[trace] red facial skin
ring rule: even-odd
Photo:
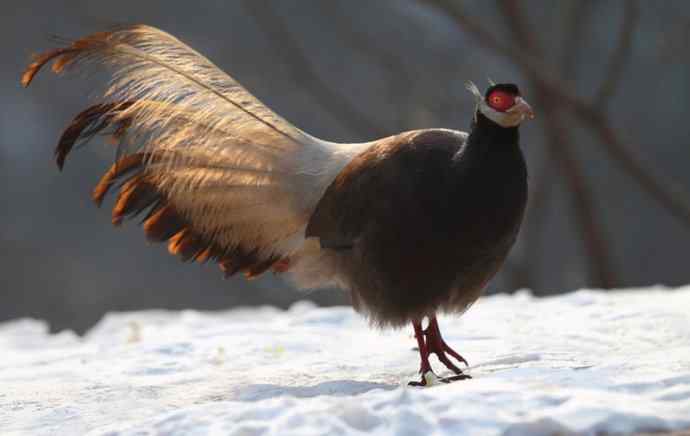
[[[500,90],[495,90],[488,96],[486,100],[488,105],[493,109],[500,112],[504,112],[511,108],[515,103],[516,95]]]

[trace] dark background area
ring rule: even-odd
[[[518,83],[539,117],[522,128],[522,141],[530,169],[531,203],[521,237],[505,268],[489,287],[489,292],[510,292],[526,286],[543,296],[584,287],[631,287],[655,284],[680,285],[689,280],[690,210],[688,206],[690,139],[690,3],[682,0],[654,2],[573,0],[569,1],[461,1],[457,0],[301,1],[163,2],[5,1],[0,20],[0,188],[0,320],[29,316],[48,319],[54,329],[73,328],[82,331],[108,311],[157,307],[174,308],[222,309],[240,305],[270,304],[284,307],[299,299],[310,298],[321,304],[346,304],[348,299],[339,291],[325,290],[303,295],[273,276],[250,282],[237,277],[225,282],[215,266],[182,265],[161,247],[148,245],[136,225],[111,228],[108,207],[99,210],[90,202],[90,191],[113,158],[112,148],[97,138],[87,149],[73,154],[61,175],[52,160],[52,149],[63,127],[99,93],[106,79],[105,75],[56,77],[44,72],[27,91],[19,86],[19,77],[31,54],[54,46],[51,35],[74,38],[119,24],[146,23],[168,31],[210,58],[281,115],[316,137],[352,143],[415,128],[444,127],[467,130],[474,104],[462,83],[469,78],[484,87],[487,78]]]

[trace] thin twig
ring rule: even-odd
[[[527,214],[521,235],[523,241],[528,271],[524,274],[527,278],[527,285],[522,285],[537,291],[538,289],[539,266],[541,265],[541,246],[542,238],[545,228],[545,222],[551,193],[555,185],[551,180],[553,177],[554,158],[551,152],[546,152],[542,163],[536,175],[531,177],[531,191],[529,195]]]
[[[478,25],[463,12],[456,3],[448,0],[419,0],[436,8],[454,20],[458,27],[472,36],[483,46],[507,58],[520,67],[536,81],[563,107],[572,112],[580,121],[589,126],[599,138],[602,144],[611,157],[620,164],[622,169],[645,191],[670,213],[688,227],[690,227],[690,204],[684,199],[690,197],[687,193],[680,194],[676,189],[669,188],[666,182],[660,181],[660,176],[654,175],[641,161],[632,154],[619,136],[609,125],[609,121],[600,108],[582,99],[570,91],[571,87],[549,73],[551,69],[533,56],[507,45],[502,44],[490,33]]]
[[[623,20],[618,39],[618,44],[611,57],[606,75],[603,83],[595,99],[595,105],[601,108],[605,107],[609,100],[613,96],[623,74],[624,69],[630,56],[631,52],[634,30],[636,29],[639,17],[639,9],[636,0],[625,0],[623,11]]]
[[[598,222],[595,212],[596,208],[594,199],[591,191],[587,186],[582,170],[573,153],[573,142],[570,134],[563,124],[562,117],[556,112],[552,110],[545,110],[543,124],[549,149],[563,172],[569,187],[569,191],[572,195],[576,221],[580,227],[587,256],[590,274],[590,283],[596,287],[613,288],[618,284],[617,275],[614,269],[612,258],[610,253],[608,239],[604,233],[602,224]],[[554,108],[554,102],[549,102],[548,94],[542,89],[537,89],[537,103],[546,108]]]
[[[328,5],[331,13],[328,20],[338,26],[338,33],[345,34],[344,41],[361,54],[365,56],[373,63],[385,69],[389,76],[388,87],[389,98],[394,100],[395,122],[397,131],[407,130],[409,126],[407,120],[413,106],[419,106],[419,102],[414,102],[411,93],[411,89],[415,82],[404,59],[398,55],[391,48],[385,49],[378,45],[377,41],[361,32],[357,29],[356,23],[346,21],[347,14],[341,2],[321,2],[322,7]]]
[[[572,194],[576,220],[579,226],[589,262],[590,281],[593,285],[608,288],[614,287],[616,280],[608,247],[602,227],[597,221],[593,196],[587,186],[581,169],[572,151],[572,140],[568,131],[564,126],[558,110],[559,104],[550,99],[550,94],[531,75],[527,74],[536,92],[536,102],[539,107],[545,108],[544,113],[545,120],[542,124],[547,141],[548,152],[554,159],[562,170]],[[528,24],[521,13],[519,3],[514,0],[506,0],[499,3],[499,8],[519,45],[527,52],[540,57],[543,52],[541,45],[534,33],[530,31]]]
[[[554,169],[558,166],[554,154],[547,144],[541,165],[536,175],[532,177],[532,190],[528,207],[528,217],[522,232],[525,252],[529,253],[531,286],[537,293],[538,289],[536,279],[539,275],[537,270],[541,264],[541,248],[542,236],[545,230],[545,221],[551,194],[556,184],[552,180],[555,176]],[[564,17],[564,34],[562,42],[560,65],[560,72],[563,77],[572,81],[577,79],[577,67],[582,47],[582,36],[585,32],[588,18],[592,11],[593,0],[572,0],[566,8],[566,13]]]
[[[564,28],[564,39],[562,42],[561,59],[560,63],[561,67],[561,75],[566,79],[572,81],[576,80],[577,65],[580,65],[580,56],[582,49],[583,36],[586,34],[588,18],[592,12],[593,0],[573,0],[565,7],[566,13]]]
[[[250,13],[256,22],[272,42],[276,55],[281,58],[289,70],[293,80],[308,90],[324,109],[332,113],[335,118],[343,122],[351,129],[364,137],[372,139],[385,136],[386,132],[351,104],[347,98],[334,90],[329,84],[323,81],[310,60],[304,53],[281,17],[276,14],[271,5],[262,0],[244,0],[243,4],[246,11]]]

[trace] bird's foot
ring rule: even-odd
[[[410,386],[421,387],[428,387],[441,384],[448,384],[460,380],[471,379],[472,377],[466,374],[459,374],[454,376],[444,377],[439,377],[432,371],[428,371],[423,373],[419,382],[415,381],[411,381],[407,384]]]
[[[428,325],[426,329],[422,329],[421,321],[417,321],[413,322],[414,331],[418,343],[421,361],[421,365],[419,373],[423,375],[420,382],[410,382],[409,385],[414,386],[428,386],[443,383],[448,383],[459,380],[469,379],[472,377],[463,372],[448,356],[449,355],[468,366],[467,362],[462,356],[447,345],[441,336],[436,317],[430,317]],[[436,354],[437,358],[450,370],[456,374],[453,376],[441,378],[437,377],[431,367],[429,360],[430,354]]]
[[[426,342],[427,349],[429,354],[435,354],[441,363],[442,363],[450,370],[459,375],[463,372],[449,359],[448,355],[452,356],[453,358],[469,367],[469,365],[465,358],[463,357],[449,346],[443,339],[441,335],[436,317],[431,317],[427,328],[423,330]]]

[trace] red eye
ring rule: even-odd
[[[487,98],[487,102],[489,106],[498,111],[504,112],[511,108],[515,103],[515,96],[504,91],[496,90],[491,93]]]

